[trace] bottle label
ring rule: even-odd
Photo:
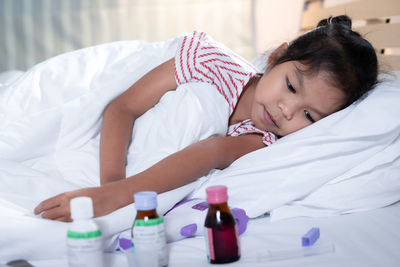
[[[86,232],[76,232],[68,230],[67,232],[67,236],[68,238],[77,239],[85,239],[92,238],[101,237],[101,231],[100,229],[96,231]]]
[[[240,245],[239,236],[238,231],[239,233],[238,228],[238,224],[235,224],[235,234],[237,242],[238,252],[238,256],[242,255],[241,254]]]
[[[163,216],[159,218],[143,220],[139,219],[135,220],[133,228],[133,241],[136,248],[150,251],[155,250],[157,251],[159,266],[168,266],[168,257],[166,243],[166,239],[164,227],[164,223]]]
[[[238,232],[236,223],[233,228],[229,227],[224,229],[214,230],[208,227],[204,227],[204,233],[206,245],[207,258],[209,262],[217,260],[225,260],[232,259],[240,257],[240,248]]]
[[[213,237],[212,228],[209,228],[205,227],[205,232],[204,236],[205,236],[206,247],[207,257],[208,261],[213,260],[215,260],[215,252],[213,244]]]
[[[88,232],[75,232],[69,230],[67,233],[67,238],[68,258],[69,266],[75,267],[76,266],[103,266],[102,241],[101,234],[100,230]]]
[[[158,218],[145,220],[141,220],[139,219],[135,220],[134,225],[134,227],[138,226],[149,227],[158,225],[163,224],[164,220],[163,221],[163,217]]]

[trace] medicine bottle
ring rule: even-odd
[[[168,266],[168,258],[164,225],[164,221],[163,217],[159,217],[156,211],[157,205],[157,193],[152,191],[143,191],[134,194],[134,200],[137,213],[132,230],[132,238],[136,251],[144,255],[146,251],[153,251],[155,255],[148,254],[149,257],[154,256],[158,257],[158,266]]]
[[[73,221],[69,226],[67,232],[67,244],[68,262],[70,267],[103,267],[103,257],[102,234],[98,226],[93,219],[93,208],[92,199],[89,197],[78,197],[70,200],[70,205],[71,217]]]
[[[240,249],[237,226],[236,222],[228,206],[227,202],[228,198],[226,186],[211,186],[206,189],[207,197],[207,202],[209,203],[209,207],[204,226],[205,226],[205,236],[207,252],[207,257],[210,263],[227,263],[239,260],[240,256]]]

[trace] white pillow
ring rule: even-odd
[[[399,169],[400,143],[400,81],[393,78],[400,73],[396,72],[392,77],[385,77],[385,81],[381,83],[364,99],[343,110],[329,116],[297,132],[282,138],[273,145],[248,154],[237,160],[228,169],[212,172],[192,196],[204,198],[207,185],[224,184],[229,187],[230,205],[237,207],[244,208],[251,218],[272,211],[272,219],[276,219],[297,216],[316,216],[345,213],[382,207],[400,200],[400,173]]]
[[[381,125],[388,125],[379,133],[384,138],[388,138],[382,147],[383,149],[341,175],[322,186],[304,198],[294,201],[274,210],[273,215],[274,219],[279,219],[296,216],[320,216],[349,213],[361,211],[383,207],[394,203],[400,200],[400,122],[398,119],[400,112],[397,104],[400,100],[400,72],[393,72],[391,77],[385,79],[398,79],[391,83],[387,81],[378,85],[374,92],[369,97],[369,106],[360,104],[356,107],[361,111],[365,111],[365,114],[372,113],[376,113],[371,118],[370,122],[365,121],[364,125],[368,128],[368,123],[375,124],[373,119],[379,119],[387,122]],[[363,137],[367,143],[367,138],[373,138],[374,128],[370,126],[365,132],[371,130],[369,135]],[[391,109],[386,106],[391,104],[398,108]],[[379,96],[391,97],[391,101],[386,101],[384,97]],[[354,116],[345,119],[356,119]],[[363,128],[353,129],[363,131]],[[393,112],[393,114],[388,114],[388,112]],[[354,130],[349,127],[349,131]]]

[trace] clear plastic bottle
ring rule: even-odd
[[[136,251],[144,256],[144,251],[154,251],[158,258],[158,266],[168,266],[168,258],[163,217],[159,217],[156,211],[157,205],[157,193],[150,191],[143,191],[135,194],[134,197],[135,206],[137,210],[137,214],[132,229],[132,238]],[[147,255],[151,257],[151,254]]]
[[[207,197],[207,202],[209,203],[209,207],[204,226],[205,226],[205,236],[207,252],[207,256],[210,263],[227,263],[239,260],[240,256],[240,249],[237,225],[235,220],[228,206],[227,202],[228,198],[226,186],[211,186],[206,189]]]
[[[70,267],[103,267],[103,254],[102,235],[101,231],[93,219],[93,208],[92,199],[89,197],[78,197],[70,200],[70,210],[73,221],[70,225],[67,232],[67,239],[68,261]]]

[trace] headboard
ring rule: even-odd
[[[305,9],[302,16],[301,25],[301,31],[312,29],[322,19],[331,16],[335,16],[345,14],[352,18],[354,29],[364,36],[375,48],[377,52],[381,68],[388,71],[393,70],[400,70],[400,0],[359,0],[328,7],[324,7],[324,0],[305,0]]]

